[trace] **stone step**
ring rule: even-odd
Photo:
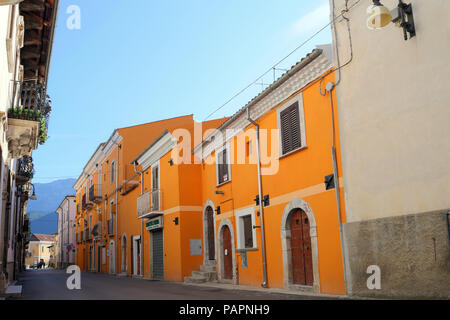
[[[217,276],[216,272],[197,271],[193,271],[192,273],[192,277],[199,278],[204,278],[208,281],[216,280]]]
[[[20,297],[22,293],[22,286],[20,285],[16,286],[8,286],[8,288],[6,290],[4,295],[8,297]]]
[[[200,268],[201,271],[210,272],[217,272],[217,267],[214,263],[214,265],[201,265]]]
[[[187,283],[202,283],[206,282],[206,278],[198,278],[186,276],[185,278],[184,276],[184,282]]]

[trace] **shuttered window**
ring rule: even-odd
[[[280,113],[281,135],[282,150],[282,154],[286,154],[301,147],[302,143],[301,138],[300,119],[299,112],[299,106],[298,102],[296,102],[284,110]]]
[[[229,168],[227,159],[227,149],[225,148],[217,154],[217,168],[218,180],[218,184],[221,184],[228,181],[229,179]]]

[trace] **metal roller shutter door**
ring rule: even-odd
[[[158,230],[153,232],[152,231],[153,253],[153,278],[163,280],[164,278],[164,260],[163,237],[163,230]]]

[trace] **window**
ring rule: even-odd
[[[300,124],[299,114],[298,101],[280,113],[281,128],[282,142],[282,153],[285,154],[301,147]]]
[[[217,152],[216,165],[217,163],[217,182],[219,185],[226,182],[230,181],[230,168],[228,156],[228,150],[229,149],[225,148]]]
[[[251,215],[248,215],[241,217],[243,223],[244,235],[244,242],[245,248],[251,248],[253,247],[253,243],[252,230],[253,228]]]
[[[237,241],[238,249],[256,249],[256,229],[252,227],[255,226],[255,221],[254,208],[250,208],[248,209],[240,210],[236,212],[237,222]]]
[[[278,126],[280,130],[280,155],[284,155],[306,146],[305,128],[303,110],[302,94],[301,94],[286,103],[286,104],[277,111],[278,115]]]
[[[246,144],[246,151],[247,151],[246,153],[247,157],[251,156],[252,154],[252,142],[250,139]]]
[[[111,179],[110,183],[113,184],[115,180],[115,163],[113,160],[111,163]]]

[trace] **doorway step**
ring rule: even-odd
[[[192,272],[192,276],[188,276],[184,277],[184,282],[187,283],[198,283],[213,282],[217,282],[217,271],[216,262],[214,261],[209,261],[204,264],[200,266],[200,270],[198,271],[194,271]]]

